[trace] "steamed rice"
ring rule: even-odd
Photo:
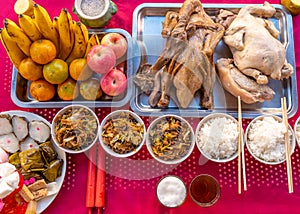
[[[225,117],[215,117],[217,118],[212,118],[205,122],[200,128],[197,135],[197,143],[200,148],[202,153],[206,156],[210,158],[218,160],[222,159],[226,159],[231,157],[237,153],[238,145],[238,127],[237,123],[233,120],[229,118]]]
[[[285,140],[284,135],[286,131],[285,125],[277,120],[273,117],[268,116],[263,118],[264,119],[254,121],[249,128],[247,136],[247,145],[249,150],[251,150],[252,154],[262,160],[269,162],[279,162],[285,159]]]
[[[297,141],[300,142],[300,120],[299,118],[296,122],[295,127],[295,132]]]

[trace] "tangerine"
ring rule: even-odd
[[[81,82],[80,87],[80,93],[83,98],[87,100],[95,100],[99,99],[102,95],[102,91],[100,85],[100,81],[94,78],[93,78],[85,81]]]
[[[68,66],[66,62],[60,59],[54,59],[49,63],[43,66],[43,73],[44,77],[49,83],[54,84],[60,84],[64,82],[64,81],[68,79],[69,74],[68,70]]]
[[[58,95],[61,99],[66,101],[73,100],[79,95],[79,92],[77,84],[73,79],[69,78],[66,81],[61,84],[58,85],[57,91]]]
[[[34,62],[30,57],[27,57],[22,60],[19,66],[18,71],[21,75],[23,77],[27,80],[34,81],[39,79],[43,77],[43,66]]]
[[[69,69],[70,75],[74,80],[78,80],[82,81],[86,80],[92,76],[93,72],[87,65],[87,61],[86,58],[80,58],[73,60],[70,64]]]
[[[41,64],[43,65],[48,63],[55,59],[57,52],[56,48],[54,44],[54,43],[47,39],[40,39],[33,42],[30,47],[30,55],[33,60],[34,61],[39,64]]]
[[[55,89],[54,85],[50,84],[50,83],[43,79],[38,79],[40,80],[32,81],[32,82],[30,86],[30,93],[33,98],[39,101],[47,101],[52,99],[55,95]]]

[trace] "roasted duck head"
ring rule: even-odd
[[[151,66],[148,64],[142,65],[134,79],[135,84],[139,86],[145,93],[150,93],[149,99],[149,103],[152,107],[167,108],[171,98],[177,103],[178,107],[187,108],[193,99],[197,91],[201,93],[200,102],[200,106],[209,109],[213,108],[213,94],[212,94],[216,76],[214,61],[214,50],[224,33],[224,27],[220,24],[216,23],[206,14],[200,1],[198,0],[185,0],[178,13],[171,11],[166,14],[163,24],[162,37],[166,39],[165,47],[155,63]]]

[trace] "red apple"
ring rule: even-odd
[[[111,48],[106,45],[98,44],[100,45],[94,45],[89,51],[87,57],[87,63],[90,69],[91,69],[96,72],[101,74],[105,74],[107,73],[115,66],[116,62],[116,56],[114,52]]]
[[[125,74],[121,71],[117,69],[112,69],[105,75],[101,78],[100,84],[102,91],[106,94],[110,96],[117,96],[124,92],[127,86],[127,79]]]
[[[118,59],[124,55],[126,53],[128,46],[127,40],[120,34],[118,33],[107,33],[101,40],[101,44],[103,44],[108,46],[112,48],[116,55],[117,59]]]

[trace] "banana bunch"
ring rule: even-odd
[[[9,57],[17,69],[22,60],[26,57],[30,57],[30,47],[33,42],[42,39],[48,39],[56,46],[57,58],[64,60],[69,64],[75,59],[85,57],[89,49],[94,45],[100,43],[97,35],[93,35],[89,38],[88,30],[85,25],[80,22],[75,22],[66,8],[62,9],[59,15],[51,19],[45,8],[37,4],[34,4],[33,9],[34,16],[33,17],[23,14],[18,14],[18,24],[8,18],[4,19],[4,27],[0,31],[0,38],[6,50]]]

